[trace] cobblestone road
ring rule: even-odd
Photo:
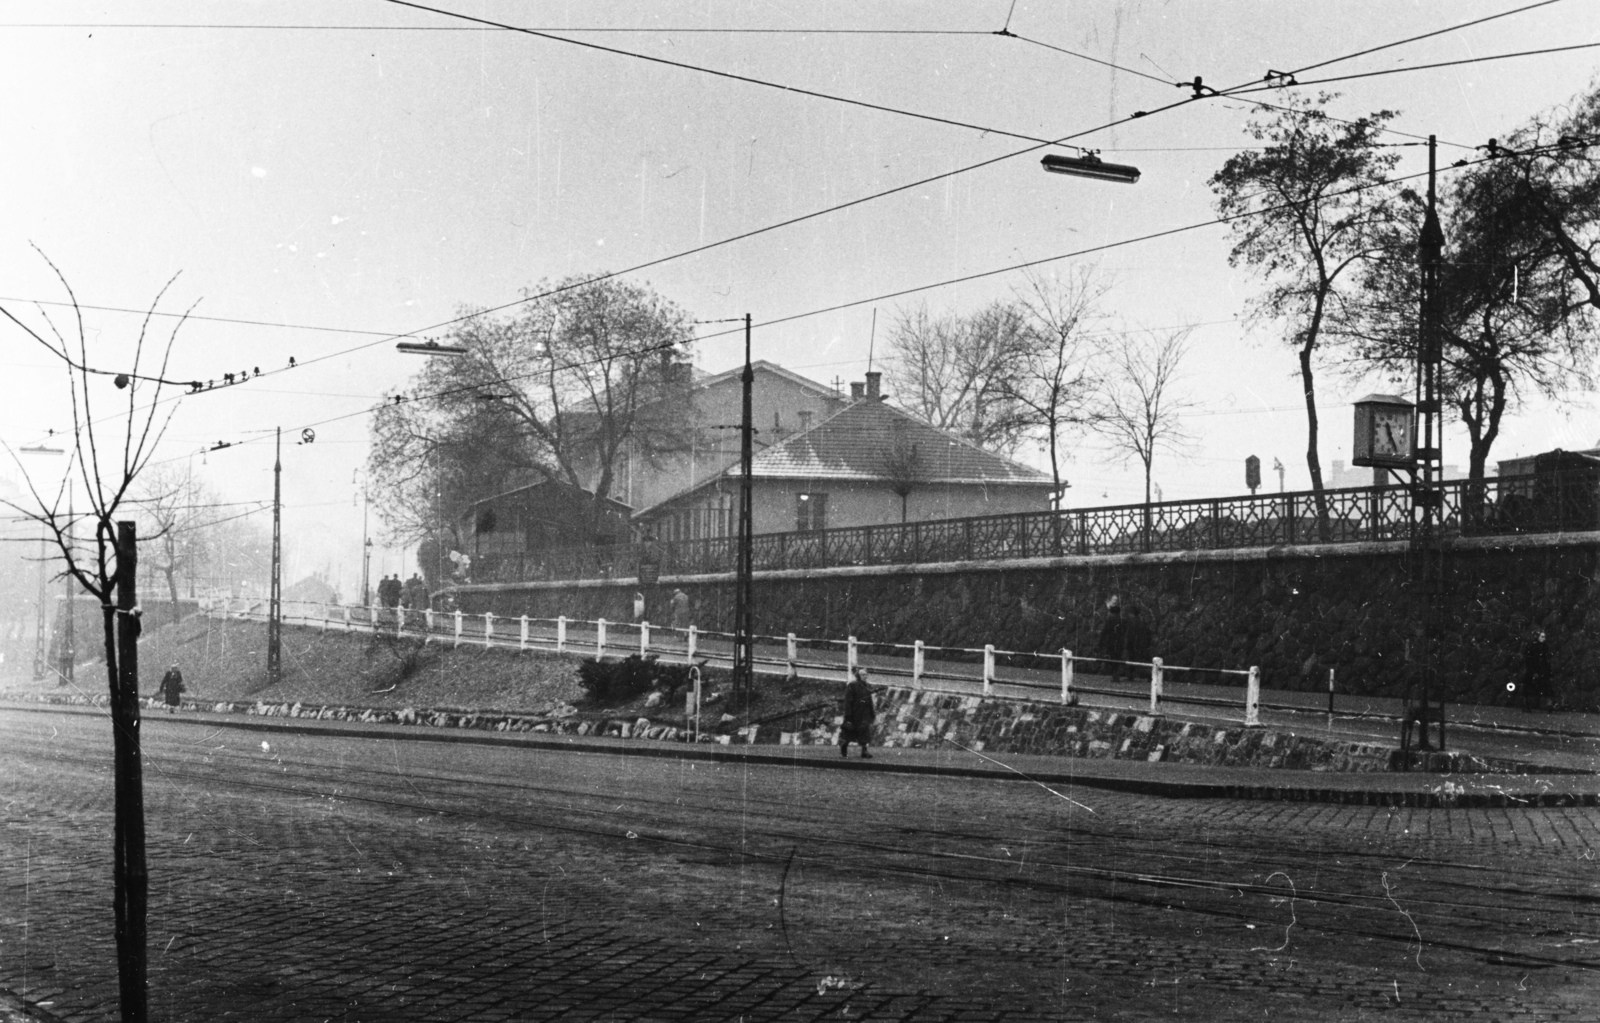
[[[146,724],[151,883],[151,1005],[158,1020],[689,1020],[1460,1019],[1595,1019],[1600,1002],[1599,813],[1586,809],[1416,810],[1317,804],[1169,800],[1003,780],[932,778],[453,745],[225,730],[157,717]],[[68,1020],[112,1019],[116,989],[110,925],[109,729],[103,719],[0,712],[4,828],[0,832],[0,982]]]

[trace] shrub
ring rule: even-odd
[[[643,658],[636,654],[618,661],[583,660],[578,667],[578,681],[591,701],[600,704],[620,703],[634,698],[655,687],[657,679],[670,667],[657,665],[655,657]]]

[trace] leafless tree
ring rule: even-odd
[[[1027,316],[1028,340],[1005,385],[1018,411],[1018,418],[1028,426],[1048,452],[1054,484],[1054,496],[1058,506],[1068,485],[1062,479],[1060,446],[1064,431],[1091,427],[1099,413],[1096,399],[1097,377],[1093,367],[1102,348],[1098,340],[1087,335],[1084,328],[1098,313],[1098,305],[1108,289],[1093,267],[1082,267],[1062,277],[1029,276],[1026,287],[1018,292],[1018,301]]]
[[[903,407],[938,427],[957,434],[977,445],[1006,455],[1014,452],[1029,430],[1025,412],[1016,399],[1018,367],[1030,341],[1025,313],[1015,302],[995,302],[970,315],[933,314],[924,303],[898,310],[888,333],[888,375],[895,399]]]
[[[196,574],[205,570],[223,543],[223,520],[232,518],[212,490],[194,478],[188,462],[169,461],[151,465],[139,481],[137,503],[153,530],[143,538],[147,543],[144,561],[164,579],[171,604],[172,621],[176,621],[179,614],[179,580],[185,576],[193,580]]]
[[[906,523],[908,516],[908,496],[926,482],[928,477],[928,467],[918,444],[910,439],[905,423],[896,420],[889,448],[883,455],[883,473],[890,485],[890,489],[901,499],[901,521]]]
[[[1123,461],[1136,457],[1143,467],[1144,479],[1145,533],[1149,534],[1153,462],[1158,452],[1181,453],[1193,439],[1183,427],[1182,415],[1197,405],[1183,394],[1177,384],[1191,328],[1123,334],[1111,354],[1111,368],[1103,384],[1102,403],[1093,424]]]
[[[142,1021],[146,1018],[146,909],[148,882],[145,865],[139,717],[137,646],[140,611],[133,601],[137,562],[135,523],[121,520],[136,481],[149,462],[171,416],[160,417],[162,389],[177,382],[165,379],[172,344],[186,317],[179,317],[155,361],[147,357],[151,320],[171,281],[157,295],[132,342],[94,355],[129,367],[118,371],[93,365],[83,314],[65,277],[48,259],[73,308],[66,333],[38,306],[39,330],[1,306],[0,316],[58,357],[65,367],[73,431],[67,442],[70,454],[68,475],[53,487],[37,485],[9,445],[30,497],[9,503],[17,512],[42,525],[65,562],[65,572],[100,603],[113,732],[115,792],[114,905],[122,1019]],[[67,512],[69,478],[77,483],[71,516]],[[112,398],[114,411],[101,408],[106,397]],[[123,392],[106,393],[107,382]],[[148,371],[147,362],[159,361],[153,373]]]

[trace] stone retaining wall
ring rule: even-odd
[[[1054,652],[1062,647],[1093,656],[1109,599],[1143,610],[1155,633],[1155,653],[1171,664],[1216,668],[1261,667],[1266,689],[1323,689],[1332,667],[1341,694],[1399,694],[1413,673],[1405,652],[1418,636],[1406,544],[1372,544],[1049,559],[1026,562],[833,569],[757,574],[755,585],[755,626],[761,634],[841,638],[948,646]],[[1506,703],[1505,681],[1521,678],[1521,649],[1534,625],[1548,630],[1558,699],[1577,710],[1600,704],[1600,534],[1458,540],[1447,550],[1441,698],[1451,702]],[[458,595],[465,610],[518,616],[631,619],[635,580],[562,584],[501,584],[461,588]],[[731,577],[667,578],[647,595],[651,620],[668,621],[666,602],[676,584],[684,587],[694,603],[698,627],[726,631],[732,627],[734,587]]]

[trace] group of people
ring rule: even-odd
[[[415,573],[409,580],[402,581],[397,574],[392,576],[386,576],[377,584],[377,595],[380,607],[387,608],[424,609],[430,606],[430,595],[426,584],[419,574]]]

